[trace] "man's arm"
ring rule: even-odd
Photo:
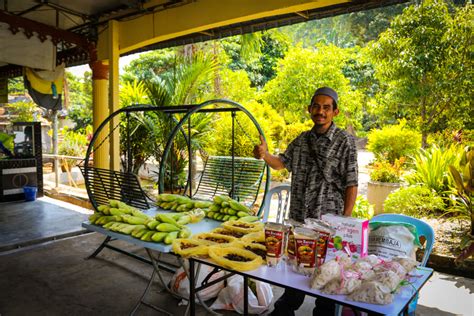
[[[358,187],[356,186],[350,186],[345,189],[344,209],[344,216],[351,216],[355,204],[356,196],[357,198]]]
[[[253,153],[254,153],[254,157],[257,159],[263,159],[272,169],[279,170],[280,170],[286,167],[280,159],[279,156],[270,154],[268,151],[268,147],[262,135],[260,135],[261,144],[259,145],[255,145]]]

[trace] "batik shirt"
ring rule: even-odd
[[[285,152],[279,155],[286,168],[292,173],[291,186],[290,218],[301,221],[307,218],[320,218],[321,214],[330,213],[343,215],[345,191],[348,186],[357,186],[358,180],[357,152],[354,138],[346,132],[332,124],[325,134],[319,135],[315,132],[315,128],[309,131],[304,132],[291,142]]]

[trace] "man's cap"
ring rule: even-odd
[[[337,105],[338,101],[338,95],[336,91],[331,88],[327,87],[321,87],[316,90],[311,100],[311,104],[312,104],[316,96],[321,95],[323,95],[328,96],[332,98]]]

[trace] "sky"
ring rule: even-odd
[[[82,78],[85,72],[87,71],[91,71],[91,70],[88,64],[84,65],[66,68],[67,71],[73,74],[77,77],[78,77]],[[119,72],[121,73],[123,72],[123,68],[128,65],[131,61],[139,57],[141,53],[136,53],[138,54],[134,54],[123,57],[120,57],[119,62]]]

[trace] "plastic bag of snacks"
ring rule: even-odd
[[[265,223],[265,241],[267,253],[266,254],[266,259],[267,265],[272,267],[277,266],[281,259],[284,253],[285,245],[285,234],[287,230],[286,226],[282,224],[270,222]]]

